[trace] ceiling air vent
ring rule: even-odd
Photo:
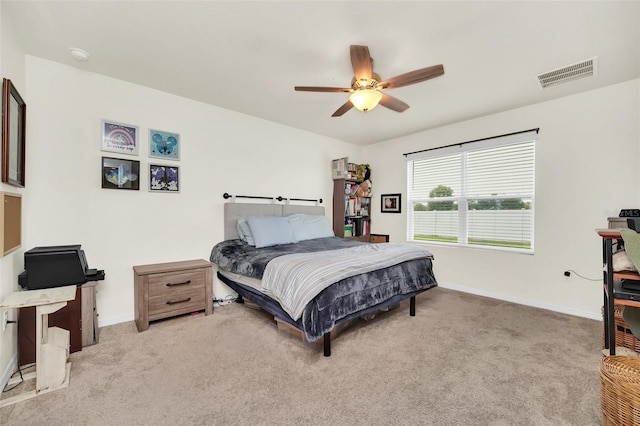
[[[598,57],[594,57],[580,62],[569,65],[547,72],[537,75],[540,83],[543,89],[548,87],[555,86],[583,78],[590,77],[597,75],[597,67]]]

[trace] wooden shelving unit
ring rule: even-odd
[[[595,231],[602,237],[603,249],[603,263],[605,267],[603,274],[604,323],[605,347],[609,349],[610,355],[615,355],[615,334],[614,311],[614,305],[619,305],[635,307],[640,307],[640,300],[632,300],[616,297],[616,282],[623,279],[640,281],[640,273],[627,271],[621,272],[614,272],[612,259],[614,241],[623,240],[618,229],[600,229]]]

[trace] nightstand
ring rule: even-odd
[[[212,264],[204,260],[185,261],[134,266],[135,304],[135,320],[138,331],[146,331],[149,327],[149,322],[201,310],[205,310],[205,315],[212,314]]]

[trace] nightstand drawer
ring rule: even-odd
[[[373,243],[384,243],[389,242],[389,235],[379,234],[371,234],[370,237],[370,242]]]
[[[180,291],[179,293],[169,294],[154,297],[150,297],[148,306],[149,320],[153,320],[175,315],[180,312],[186,313],[202,309],[205,304],[205,294],[203,289],[193,288],[194,289]]]
[[[180,273],[175,273],[154,274],[149,276],[149,298],[165,296],[169,296],[186,292],[193,289],[198,289],[198,291],[203,292],[205,281],[205,272],[202,270],[198,271],[187,271]]]

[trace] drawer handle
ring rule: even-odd
[[[187,281],[176,283],[168,283],[165,285],[169,287],[176,286],[187,285],[191,283],[191,280],[187,280]]]
[[[167,301],[166,304],[168,305],[172,305],[181,303],[188,302],[191,300],[191,297],[189,297],[187,298],[175,301]]]

